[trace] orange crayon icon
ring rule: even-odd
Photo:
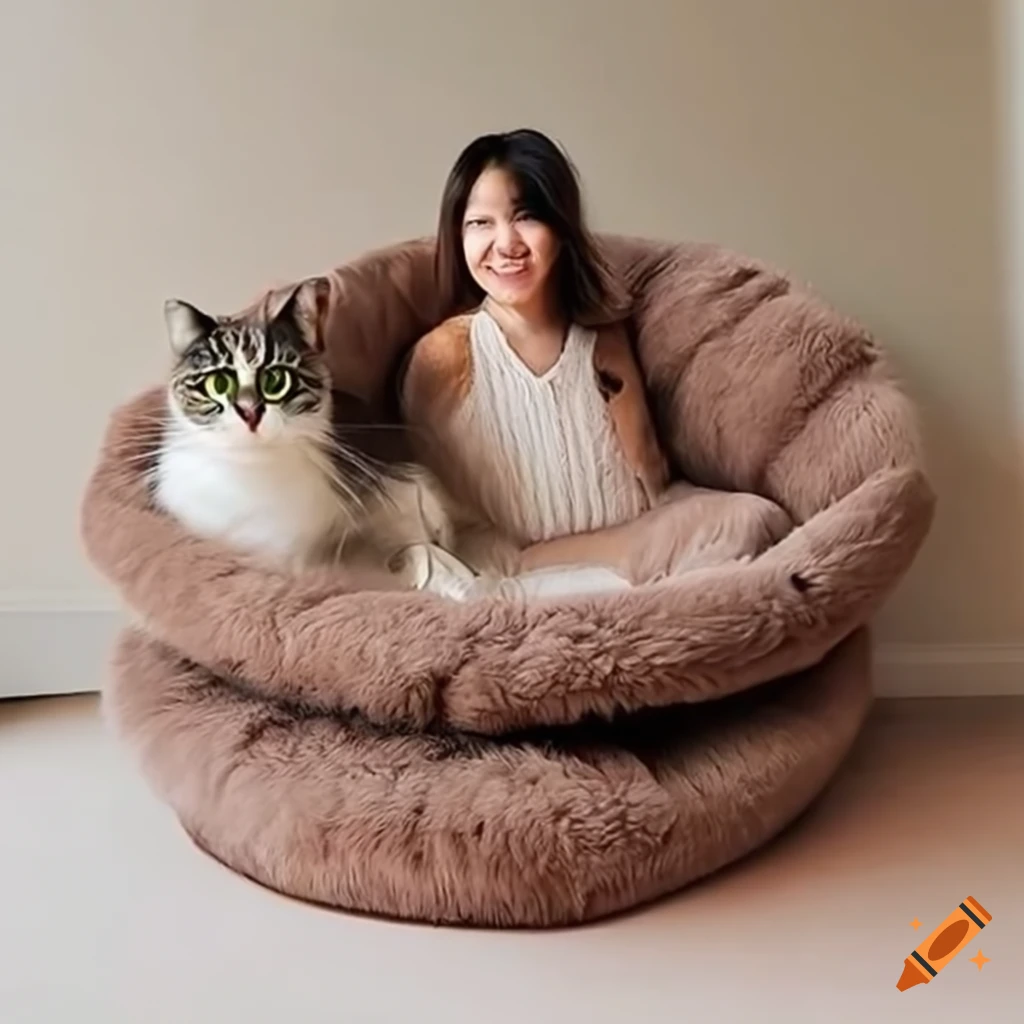
[[[916,985],[929,982],[992,920],[992,916],[973,897],[968,897],[905,960],[905,966],[897,985],[898,991],[904,991]]]

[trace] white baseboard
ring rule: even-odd
[[[99,691],[108,670],[110,656],[116,635],[127,619],[118,609],[100,605],[93,607],[15,606],[5,601],[0,603],[0,698],[52,695]]]
[[[1024,644],[926,645],[880,644],[875,651],[875,692],[880,697],[951,697],[1024,695]]]
[[[99,691],[107,672],[112,645],[127,616],[106,602],[19,602],[0,594],[0,698]],[[1024,645],[918,645],[882,644],[875,651],[875,693],[880,697],[947,697],[1024,695]]]

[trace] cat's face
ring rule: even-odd
[[[292,292],[275,315],[233,318],[213,318],[187,303],[172,299],[164,307],[174,362],[169,388],[173,408],[190,428],[210,433],[211,438],[228,444],[257,445],[317,434],[329,422],[331,387],[327,367],[309,342],[309,328],[298,310],[306,289],[316,286],[310,281]]]

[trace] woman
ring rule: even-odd
[[[749,495],[719,495],[681,483],[668,490],[668,465],[657,437],[628,332],[629,304],[585,225],[579,182],[571,162],[558,146],[539,131],[522,129],[476,138],[458,157],[444,189],[438,228],[436,270],[446,308],[460,311],[416,343],[407,362],[399,394],[404,416],[420,439],[419,455],[467,510],[458,553],[479,571],[509,575],[549,566],[604,565],[633,582],[647,581],[691,567],[756,553],[787,529],[788,520],[775,505]]]
[[[532,129],[478,137],[458,157],[445,186],[438,233],[437,274],[448,307],[461,310],[415,345],[402,382],[403,415],[428,442],[421,454],[451,490],[511,543],[504,554],[547,544],[526,559],[531,565],[591,557],[585,546],[549,543],[632,521],[656,504],[667,482],[667,468],[647,408],[643,385],[627,333],[628,304],[585,225],[578,179],[569,160],[548,137]]]

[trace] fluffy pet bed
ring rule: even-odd
[[[114,414],[83,503],[83,535],[92,561],[117,588],[137,621],[120,640],[105,704],[121,732],[137,749],[148,778],[199,846],[235,870],[281,892],[347,909],[433,922],[507,926],[564,925],[597,918],[673,891],[757,848],[795,818],[824,788],[857,735],[871,698],[868,622],[909,567],[930,526],[934,499],[920,464],[912,412],[871,338],[770,268],[714,247],[602,238],[636,299],[637,350],[662,438],[680,476],[711,488],[760,494],[783,507],[798,526],[754,561],[697,570],[674,585],[572,600],[458,605],[426,594],[369,589],[341,570],[298,578],[257,570],[217,546],[192,538],[151,506],[144,477],[160,389],[129,402]],[[369,255],[333,272],[326,345],[335,380],[371,418],[385,415],[394,368],[410,344],[450,311],[436,308],[431,285],[431,242],[415,241]]]

